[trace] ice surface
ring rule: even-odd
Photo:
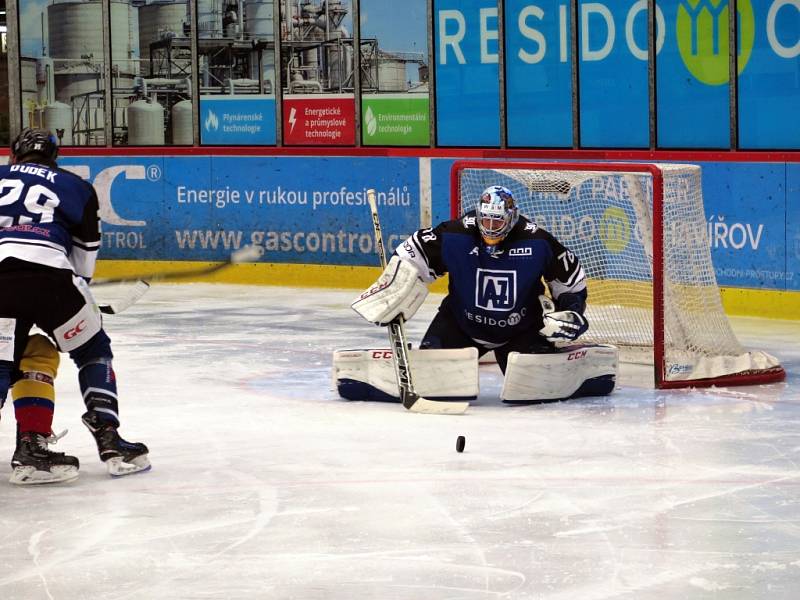
[[[192,284],[156,286],[128,312],[105,319],[114,343],[124,437],[150,445],[153,471],[120,479],[109,479],[79,418],[83,410],[74,366],[65,357],[59,379],[55,428],[72,430],[56,447],[81,458],[81,477],[71,484],[19,488],[7,483],[15,427],[10,401],[4,409],[0,429],[0,575],[0,599],[320,599],[570,599],[796,599],[800,591],[800,322],[734,318],[734,327],[745,345],[777,354],[790,374],[786,384],[696,391],[656,391],[649,388],[649,371],[627,371],[612,397],[526,407],[503,406],[497,399],[502,381],[495,365],[481,366],[481,397],[464,417],[413,414],[394,404],[345,402],[331,388],[331,354],[334,349],[386,346],[385,330],[365,324],[348,307],[356,291]],[[407,329],[418,342],[439,300],[432,296]],[[458,434],[467,437],[464,454],[454,450]]]

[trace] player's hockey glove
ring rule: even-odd
[[[416,267],[410,262],[401,259],[395,255],[391,259],[378,280],[357,298],[350,306],[366,320],[379,325],[387,325],[399,316],[406,321],[413,316],[424,301],[428,293],[428,288],[421,279]]]
[[[588,322],[585,316],[578,312],[570,310],[559,311],[555,311],[555,306],[549,297],[542,295],[539,298],[543,312],[543,327],[538,331],[542,336],[550,342],[569,341],[574,341],[588,329]]]

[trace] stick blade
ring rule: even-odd
[[[236,264],[241,263],[254,262],[259,260],[263,255],[265,251],[264,246],[249,245],[241,248],[233,252],[230,257],[230,262]]]
[[[429,400],[414,393],[406,394],[401,394],[404,407],[410,411],[425,414],[457,415],[465,413],[469,406],[469,402],[447,401],[441,401]]]
[[[145,293],[149,290],[150,284],[143,280],[139,280],[130,289],[125,296],[114,302],[107,304],[102,304],[98,307],[101,312],[105,314],[119,314],[140,300]]]

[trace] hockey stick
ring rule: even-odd
[[[98,309],[105,314],[119,314],[140,300],[150,287],[149,281],[162,281],[175,280],[212,274],[220,271],[234,264],[246,262],[253,262],[263,255],[264,249],[259,246],[245,246],[231,254],[226,261],[212,266],[169,273],[157,273],[126,277],[102,279],[93,281],[92,286],[104,286],[123,283],[136,283],[127,294],[118,300],[105,304],[99,304]]]
[[[98,305],[99,311],[105,314],[118,314],[127,309],[139,300],[148,290],[150,286],[148,282],[143,280],[138,280],[126,295],[115,301]]]
[[[401,401],[404,407],[413,412],[433,414],[463,414],[469,406],[469,402],[434,401],[419,396],[414,390],[406,340],[402,317],[399,316],[388,325],[389,338],[393,351],[393,361],[398,382]],[[383,269],[387,264],[386,252],[383,244],[382,231],[379,219],[375,190],[367,189],[367,196],[372,218],[376,249]]]
[[[264,254],[264,248],[260,246],[250,245],[241,248],[233,252],[226,261],[211,266],[172,272],[143,274],[131,276],[94,280],[91,285],[100,286],[121,283],[165,281],[170,281],[210,275],[218,272],[235,264],[254,262]]]

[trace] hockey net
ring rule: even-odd
[[[777,359],[764,352],[744,350],[735,336],[723,308],[710,253],[702,195],[700,166],[679,164],[579,163],[529,163],[457,161],[451,171],[451,217],[456,218],[475,208],[483,190],[490,185],[502,185],[511,189],[521,213],[546,229],[580,258],[588,279],[589,299],[587,312],[590,328],[580,339],[589,343],[609,343],[619,346],[622,361],[654,364],[655,386],[662,388],[763,383],[784,379],[785,374]]]

